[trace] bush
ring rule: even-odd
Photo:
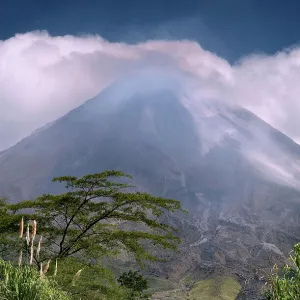
[[[128,292],[127,291],[127,295],[126,299],[130,300],[141,299],[146,299],[144,300],[150,299],[150,294],[145,293],[145,290],[148,289],[148,282],[139,272],[130,270],[129,272],[124,272],[117,280],[121,286],[126,288]]]
[[[273,274],[271,275],[269,285],[269,289],[266,294],[267,300],[300,300],[300,243],[295,245],[293,254],[291,257],[291,265],[286,265],[283,269],[280,273],[276,265],[273,270]]]
[[[12,265],[11,263],[0,260],[0,299],[3,300],[69,300],[68,295],[59,289],[55,281],[50,278],[46,277],[41,277],[38,271],[28,266],[22,266],[19,268]]]

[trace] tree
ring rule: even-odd
[[[38,221],[37,241],[42,237],[42,251],[34,253],[33,258],[34,262],[38,267],[46,261],[55,260],[61,261],[67,258],[76,258],[77,262],[90,266],[97,263],[97,259],[109,255],[116,255],[120,253],[129,253],[133,255],[137,262],[141,263],[145,260],[160,260],[152,251],[153,247],[165,249],[176,249],[180,240],[175,234],[175,229],[161,221],[159,217],[166,212],[183,211],[179,201],[153,196],[147,193],[133,192],[134,185],[128,184],[132,177],[120,171],[104,171],[104,172],[91,175],[87,175],[80,178],[69,176],[54,178],[53,182],[65,183],[66,192],[57,195],[51,194],[43,195],[34,200],[29,200],[14,204],[10,204],[3,200],[0,203],[0,215],[1,219],[0,230],[1,241],[7,245],[2,251],[7,253],[9,247],[9,256],[11,256],[16,245],[20,248],[19,240],[11,238],[18,230],[21,215],[26,222]]]
[[[269,288],[267,292],[266,291],[266,296],[268,300],[300,300],[300,242],[294,246],[294,253],[291,257],[291,264],[285,266],[280,275],[280,273],[276,265],[274,268],[274,272],[270,277],[269,284]]]
[[[122,273],[120,277],[119,277],[117,281],[118,281],[120,285],[126,287],[128,290],[128,300],[143,299],[150,299],[150,295],[145,293],[145,290],[149,289],[148,288],[148,283],[147,279],[142,276],[139,272],[130,270],[130,271]]]

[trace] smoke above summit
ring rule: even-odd
[[[177,72],[185,75],[187,87],[185,94],[194,110],[200,100],[216,99],[228,103],[233,103],[249,109],[263,119],[295,140],[300,140],[300,103],[298,99],[300,92],[300,49],[296,47],[278,53],[272,56],[258,55],[247,57],[234,65],[230,65],[227,61],[204,49],[197,43],[190,41],[172,41],[156,40],[134,45],[119,43],[111,43],[98,36],[51,36],[46,32],[37,31],[18,35],[0,42],[0,149],[7,148],[46,123],[56,119],[100,92],[107,86],[119,78],[131,76],[135,72],[149,69],[170,74]],[[136,88],[142,89],[147,88],[148,82],[143,85],[137,82]],[[124,94],[129,91],[118,91]]]
[[[300,140],[300,103],[298,99],[300,92],[300,48],[294,48],[280,52],[272,56],[258,55],[247,57],[234,65],[230,65],[227,61],[204,49],[197,43],[190,41],[170,41],[156,40],[134,45],[119,43],[111,43],[98,36],[51,36],[46,32],[37,31],[24,34],[19,34],[0,43],[0,149],[7,148],[46,123],[56,119],[100,92],[107,86],[119,78],[131,76],[133,73],[148,69],[167,73],[183,73],[187,86],[185,96],[189,98],[191,107],[196,108],[198,101],[214,99],[248,108],[260,117],[295,140]],[[143,85],[137,82],[136,88],[142,89],[147,88],[148,82]],[[129,91],[118,91],[124,94]]]

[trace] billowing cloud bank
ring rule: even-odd
[[[189,41],[155,41],[134,45],[107,42],[98,36],[73,36],[53,37],[45,32],[32,32],[25,34],[21,34],[4,41],[0,41],[0,150],[9,147],[36,129],[47,123],[56,119],[100,92],[100,91],[120,77],[129,76],[135,71],[153,69],[172,73],[181,72],[192,78],[190,87],[185,92],[193,111],[197,111],[198,101],[216,99],[222,102],[236,104],[249,109],[266,121],[295,140],[300,142],[300,47],[280,52],[272,56],[253,56],[245,58],[237,64],[232,66],[227,61],[204,49],[197,43]],[[300,168],[293,164],[279,151],[276,161],[269,161],[258,153],[250,156],[264,168],[268,165],[268,170],[277,176],[278,180],[284,179],[296,186],[294,172]],[[278,157],[282,157],[283,163],[278,162]]]
[[[133,71],[148,67],[164,69],[173,68],[187,71],[196,76],[202,89],[202,96],[215,98],[225,101],[233,102],[245,107],[249,108],[259,116],[294,139],[300,141],[300,120],[299,116],[300,108],[300,49],[296,48],[270,56],[257,56],[247,57],[237,65],[233,66],[223,59],[208,51],[203,50],[199,44],[188,41],[150,41],[146,43],[135,45],[116,43],[110,43],[97,36],[87,36],[77,37],[73,36],[53,37],[45,32],[33,32],[25,34],[21,34],[4,41],[0,41],[0,149],[6,148],[44,124],[59,117],[98,93],[112,81]],[[198,98],[193,94],[193,99]]]

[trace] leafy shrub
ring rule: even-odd
[[[121,274],[121,275],[118,279],[119,284],[123,287],[125,287],[128,291],[126,299],[130,300],[141,299],[150,299],[150,295],[144,292],[147,288],[148,290],[148,282],[139,272],[130,270],[129,272],[125,272]]]
[[[276,264],[273,270],[273,273],[270,278],[269,287],[268,291],[266,292],[266,296],[268,300],[300,300],[300,243],[295,245],[293,254],[291,257],[291,265],[287,265],[283,268],[282,272],[279,272]]]

